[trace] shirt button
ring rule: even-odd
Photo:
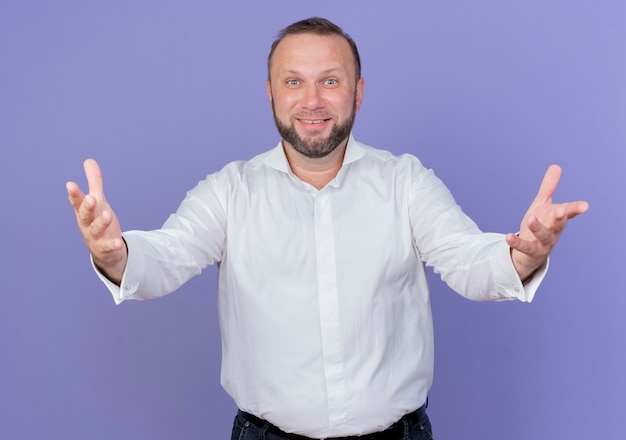
[[[125,289],[126,291],[130,291],[131,290],[131,286],[129,285],[125,285]]]
[[[515,291],[519,293],[520,292],[520,288],[519,287],[515,287]]]

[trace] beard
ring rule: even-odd
[[[288,125],[284,124],[277,118],[274,106],[274,101],[272,98],[272,107],[274,119],[277,129],[283,140],[290,144],[296,151],[308,158],[321,158],[326,156],[332,152],[347,139],[351,131],[355,121],[356,111],[356,92],[355,95],[351,113],[347,119],[333,127],[330,134],[325,138],[316,138],[308,140],[303,139],[297,132],[294,124]]]

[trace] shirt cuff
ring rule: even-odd
[[[503,296],[502,300],[511,300],[516,299],[525,302],[532,302],[538,288],[547,272],[549,264],[549,259],[540,267],[535,272],[527,282],[523,284],[513,264],[508,244],[503,240],[496,250],[497,256],[495,259],[495,266],[494,271],[497,285],[499,290]]]
[[[112,295],[114,302],[118,305],[126,300],[133,299],[137,299],[136,294],[139,288],[142,277],[145,270],[145,260],[144,253],[137,249],[140,246],[132,235],[122,234],[126,242],[128,251],[128,257],[126,267],[119,286],[110,280],[98,269],[93,260],[92,255],[90,258],[92,266],[97,275],[109,290]]]

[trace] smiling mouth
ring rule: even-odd
[[[316,120],[308,119],[297,119],[302,123],[308,125],[316,125],[321,124],[325,122],[332,120],[330,118],[328,119],[314,119]]]

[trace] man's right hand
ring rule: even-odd
[[[89,190],[88,194],[83,193],[76,182],[67,182],[66,187],[70,202],[74,208],[78,226],[95,263],[98,268],[108,279],[119,285],[125,269],[128,255],[126,244],[122,237],[120,224],[114,212],[106,200],[103,189],[102,175],[98,163],[91,158],[84,161],[84,170],[87,178]]]

